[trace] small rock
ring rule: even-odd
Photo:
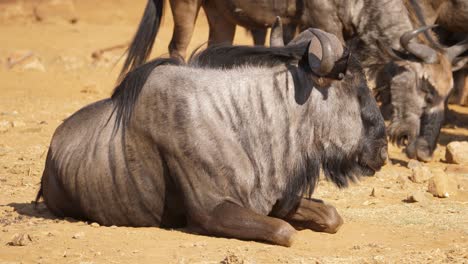
[[[62,21],[67,21],[73,24],[78,21],[78,17],[73,0],[43,0],[38,2],[37,6],[35,8],[35,17],[37,21],[57,22]]]
[[[428,188],[428,192],[432,194],[433,196],[441,198],[447,198],[451,195],[455,195],[457,192],[458,186],[457,182],[454,177],[450,177],[442,170],[436,170],[438,171],[434,171],[435,176],[430,179],[429,178]]]
[[[80,239],[84,237],[86,235],[82,232],[79,232],[75,234],[71,237],[74,239]]]
[[[376,203],[377,202],[365,201],[361,204],[365,206],[371,205],[375,205]]]
[[[428,200],[423,192],[419,191],[416,191],[407,197],[406,202],[413,203],[417,202],[424,203],[428,202]]]
[[[13,121],[12,124],[13,127],[22,127],[26,126],[26,123],[22,121]]]
[[[4,147],[0,145],[0,157],[3,156],[4,156],[10,152],[10,148]]]
[[[55,63],[58,64],[67,71],[70,71],[77,70],[84,67],[85,66],[85,62],[79,58],[77,57],[63,56],[59,56]]]
[[[396,180],[396,182],[401,189],[406,189],[408,180],[406,179],[408,178],[402,175],[399,175]]]
[[[244,262],[244,260],[236,255],[231,253],[223,259],[220,263],[221,264],[243,264]]]
[[[38,58],[34,58],[33,60],[29,62],[24,64],[22,67],[23,70],[32,70],[44,72],[46,71],[45,67],[42,63]]]
[[[84,86],[82,90],[79,91],[82,93],[93,94],[97,94],[99,93],[96,85],[94,84],[88,84]]]
[[[407,167],[410,169],[414,169],[418,167],[421,167],[422,165],[419,161],[412,159],[408,162]]]
[[[2,120],[4,121],[0,121],[0,133],[4,133],[8,131],[12,126],[10,122],[8,121]]]
[[[409,178],[412,182],[417,183],[423,183],[429,180],[432,176],[432,174],[428,167],[421,165],[412,168],[412,173]]]
[[[370,195],[372,197],[376,197],[376,193],[375,188],[373,188]]]
[[[448,163],[461,164],[463,164],[468,165],[468,141],[464,141],[462,142],[458,141],[454,141],[454,142],[449,143],[446,148],[446,151],[445,158]]]
[[[94,222],[90,224],[90,226],[95,227],[100,227],[100,225],[98,223]]]
[[[109,227],[113,229],[117,228],[117,226],[116,225],[112,225],[112,226]]]
[[[11,112],[0,112],[0,116],[13,116],[18,115],[18,112],[17,111],[13,111]]]
[[[32,241],[32,240],[29,234],[25,234],[23,233],[21,234],[16,234],[12,237],[11,241],[7,243],[7,245],[12,246],[25,246],[31,243]]]
[[[468,178],[468,166],[458,165],[448,165],[445,170],[445,172],[449,175],[454,175],[466,177]],[[0,152],[1,154],[1,150]]]

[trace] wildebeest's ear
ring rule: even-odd
[[[335,62],[339,60],[342,56],[344,51],[343,47],[339,39],[334,35],[315,28],[308,29],[313,35],[312,39],[310,40],[308,52],[308,62],[310,67],[313,72],[320,76],[326,76],[330,74],[335,66]]]
[[[456,71],[462,69],[460,68],[468,67],[466,64],[468,63],[468,57],[466,53],[468,49],[468,38],[467,36],[464,40],[446,49],[446,53],[447,57],[452,64],[452,71]]]
[[[278,16],[277,16],[274,23],[271,28],[270,39],[270,47],[282,47],[284,46],[283,33],[283,26],[281,20],[282,19]]]

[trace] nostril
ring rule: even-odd
[[[381,159],[386,162],[388,157],[387,149],[385,147],[381,149],[380,154]]]

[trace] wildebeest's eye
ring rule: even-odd
[[[430,105],[431,104],[432,104],[436,101],[437,93],[433,85],[432,85],[426,80],[424,84],[422,85],[421,86],[421,90],[424,94],[424,98],[426,103]]]
[[[434,99],[435,95],[434,95],[433,91],[427,91],[425,96],[425,100],[427,104],[431,104],[434,103]]]

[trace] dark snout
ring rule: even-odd
[[[411,142],[415,141],[416,138],[419,133],[420,122],[419,117],[415,116],[410,118],[403,119],[397,118],[393,120],[388,127],[387,131],[391,142],[399,147],[406,146]]]
[[[441,128],[444,121],[445,114],[443,110],[437,110],[433,111],[429,111],[424,113],[421,118],[421,125],[420,134],[414,141],[410,141],[406,149],[406,153],[409,158],[416,159],[426,162],[432,160],[433,154],[436,147]]]

